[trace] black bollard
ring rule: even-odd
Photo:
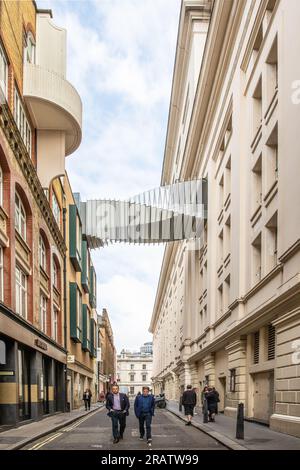
[[[203,398],[203,423],[208,423],[208,408],[207,399],[205,398]]]
[[[244,405],[243,403],[239,403],[238,406],[237,417],[236,434],[236,438],[239,439],[244,439]]]
[[[180,396],[179,403],[179,411],[182,412],[182,396]]]

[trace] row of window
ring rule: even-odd
[[[15,273],[15,281],[16,303],[16,313],[17,313],[24,318],[27,319],[28,291],[28,276],[24,273],[20,267],[16,266]],[[46,334],[49,333],[48,328],[48,300],[46,296],[41,293],[40,296],[40,330]],[[59,309],[53,304],[52,317],[52,338],[56,341],[58,341],[58,327]],[[0,267],[0,283],[3,284],[3,265],[1,262]],[[3,260],[3,250],[4,249],[0,248],[0,259]]]
[[[146,364],[142,364],[142,369],[145,370],[146,370]],[[134,364],[131,364],[130,367],[131,370],[133,370],[135,366]]]
[[[136,377],[135,379],[135,374],[130,374],[130,381],[133,382],[137,381]],[[147,376],[146,374],[142,374],[142,381],[145,382],[147,381]]]

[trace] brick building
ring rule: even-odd
[[[45,415],[65,408],[66,357],[68,345],[63,272],[66,248],[63,218],[63,190],[60,177],[65,173],[65,156],[71,153],[79,146],[81,139],[81,100],[75,89],[66,79],[66,32],[53,24],[51,11],[38,10],[34,1],[2,1],[0,6],[0,218],[0,424],[15,424],[27,419],[39,419]]]

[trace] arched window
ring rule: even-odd
[[[39,240],[39,259],[40,267],[42,267],[44,271],[46,271],[47,265],[46,252],[46,248],[45,243],[41,234],[40,233]]]
[[[4,205],[3,204],[3,173],[1,165],[0,167],[0,206]]]
[[[26,214],[24,206],[20,197],[18,193],[16,191],[15,196],[15,227],[18,232],[25,241],[26,241]]]

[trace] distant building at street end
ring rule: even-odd
[[[97,327],[98,333],[97,373],[98,381],[98,394],[106,393],[110,390],[111,386],[116,380],[116,349],[115,349],[113,333],[107,310],[103,307],[102,315],[98,315]]]
[[[152,375],[152,364],[153,360],[152,349],[152,343],[146,343],[141,347],[139,352],[133,352],[123,349],[117,357],[117,381],[122,392],[126,393],[131,397],[135,396],[138,392],[142,392],[142,387],[145,386],[152,388],[152,383],[151,379]]]
[[[144,345],[140,347],[140,350],[141,354],[153,354],[153,342],[148,342],[144,343]]]

